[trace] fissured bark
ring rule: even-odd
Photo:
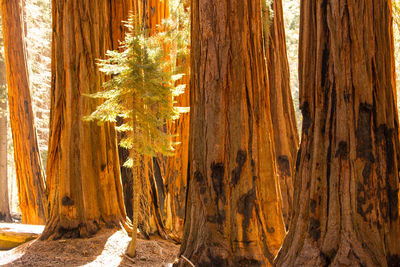
[[[253,0],[232,0],[210,1],[192,0],[191,58],[190,125],[189,158],[190,168],[184,238],[180,253],[197,266],[267,266],[271,264],[285,234],[281,206],[281,199],[275,166],[274,147],[269,102],[269,90],[264,47],[261,16],[261,3]],[[190,266],[181,258],[177,266]]]
[[[277,259],[277,266],[398,266],[400,262],[400,227],[398,195],[399,191],[399,142],[398,117],[396,103],[391,1],[379,0],[355,1],[326,1],[302,0],[301,5],[299,69],[301,106],[303,117],[303,128],[295,181],[294,214],[287,237]]]
[[[95,233],[103,226],[116,227],[125,222],[126,217],[122,189],[118,159],[118,153],[114,125],[107,123],[99,127],[96,122],[87,122],[82,120],[83,116],[88,115],[95,109],[99,102],[84,95],[100,91],[105,78],[97,69],[96,60],[104,57],[106,51],[112,48],[112,42],[111,3],[107,1],[52,0],[53,28],[51,109],[47,188],[49,192],[49,203],[48,207],[50,215],[41,239],[51,239],[75,237],[85,237]]]

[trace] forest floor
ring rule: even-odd
[[[128,258],[125,253],[131,238],[123,231],[103,230],[92,238],[49,241],[44,241],[34,240],[19,246],[9,251],[0,251],[0,266],[69,266],[105,266],[109,267],[116,266],[158,266],[163,267],[171,266],[175,260],[179,250],[179,245],[163,240],[150,240],[138,239],[137,248],[137,255],[135,259]]]

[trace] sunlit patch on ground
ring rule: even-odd
[[[61,240],[55,241],[31,241],[12,250],[4,252],[0,252],[0,266],[108,266],[170,266],[178,254],[179,246],[164,240],[138,240],[137,257],[133,260],[125,257],[124,253],[131,239],[122,231],[105,230],[92,238],[84,239]]]

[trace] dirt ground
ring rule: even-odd
[[[137,255],[135,259],[131,259],[124,255],[129,243],[130,239],[124,231],[103,230],[92,238],[50,241],[42,241],[34,240],[24,244],[9,251],[0,251],[0,266],[44,266],[105,266],[109,267],[116,266],[155,266],[170,267],[175,260],[179,250],[179,245],[163,240],[147,240],[139,239],[137,246]]]

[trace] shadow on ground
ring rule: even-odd
[[[96,260],[98,256],[102,254],[108,239],[115,233],[111,231],[104,231],[93,237],[86,239],[72,239],[68,240],[46,241],[33,240],[14,249],[0,254],[0,266],[80,266],[85,265]]]

